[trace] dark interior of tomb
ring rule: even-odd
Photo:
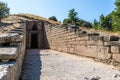
[[[38,34],[36,33],[37,34],[33,33],[35,34],[31,34],[31,48],[38,48]]]

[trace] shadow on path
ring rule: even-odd
[[[42,67],[41,62],[40,53],[40,49],[28,49],[26,52],[23,65],[22,71],[20,77],[20,79],[18,80],[40,80],[41,72],[41,65]]]

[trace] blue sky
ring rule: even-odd
[[[114,2],[116,1],[114,0],[1,0],[2,2],[6,2],[10,8],[10,9],[11,14],[23,13],[27,13],[34,14],[47,18],[49,18],[51,16],[56,16],[58,20],[61,20],[62,22],[63,19],[68,17],[68,10],[72,9],[73,7],[79,14],[79,18],[84,19],[84,20],[92,22],[95,18],[96,19],[98,20],[100,15],[102,14],[106,15],[113,11],[115,7]]]

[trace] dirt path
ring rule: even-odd
[[[104,64],[95,62],[91,59],[89,59],[81,57],[68,54],[51,50],[27,50],[27,52],[24,63],[24,67],[22,71],[22,77],[21,75],[22,80],[120,80],[120,73],[119,71],[114,69],[114,67],[109,65],[109,66]]]

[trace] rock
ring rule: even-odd
[[[97,76],[96,78],[89,79],[92,80],[97,80],[101,79],[101,78]]]
[[[85,80],[89,80],[89,78],[85,77],[84,78]]]
[[[113,75],[114,78],[116,78],[120,77],[120,74],[117,74]]]
[[[106,36],[102,39],[106,42],[109,41],[119,41],[119,37],[115,36]]]
[[[101,34],[97,33],[89,33],[88,36],[99,36]]]
[[[0,44],[7,43],[12,43],[22,41],[22,38],[19,34],[15,33],[11,33],[7,34],[1,34],[0,37]]]
[[[85,31],[78,31],[78,35],[79,37],[86,36],[87,36],[87,32]]]
[[[97,70],[94,68],[92,68],[92,70]]]
[[[3,62],[7,61],[13,59],[11,60],[16,60],[16,59],[18,55],[18,47],[0,47],[0,60],[3,60]]]

